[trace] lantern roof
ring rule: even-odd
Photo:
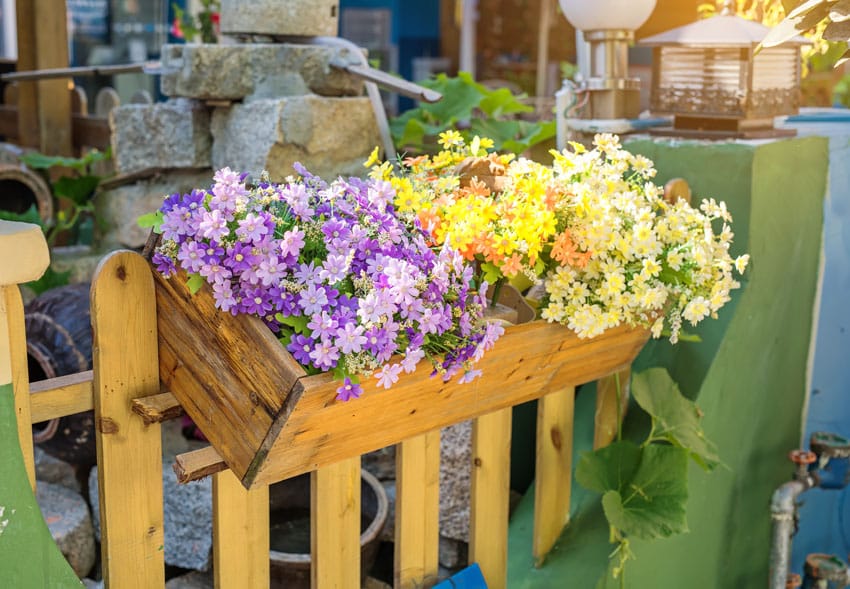
[[[644,46],[676,46],[733,47],[752,47],[758,45],[766,36],[771,29],[765,25],[733,15],[721,14],[670,30],[639,40],[638,44]],[[801,36],[795,36],[786,43],[790,45],[798,45],[809,44],[809,40]]]

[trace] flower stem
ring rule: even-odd
[[[615,371],[614,377],[616,390],[616,407],[617,429],[617,440],[618,442],[622,441],[622,416],[621,392],[620,373]]]

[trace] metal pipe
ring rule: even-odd
[[[785,589],[789,570],[791,548],[796,518],[797,500],[801,494],[816,485],[816,480],[811,474],[785,483],[775,491],[771,500],[771,517],[773,525],[770,559],[770,578],[769,589]]]

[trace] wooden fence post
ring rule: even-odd
[[[311,473],[311,589],[360,589],[360,560],[361,462],[358,456],[316,470]]]
[[[158,350],[154,285],[149,264],[138,253],[114,252],[99,264],[92,286],[92,303],[94,394],[103,573],[107,589],[152,589],[164,587],[164,561],[161,432],[159,422],[147,425],[131,409],[132,399],[159,394]]]
[[[423,587],[437,580],[438,571],[439,541],[440,439],[440,430],[436,430],[403,441],[397,445],[396,466],[395,549],[395,589],[409,589]]]
[[[536,466],[533,543],[533,554],[537,567],[541,565],[569,520],[571,489],[575,387],[570,387],[542,397],[538,402],[536,446]]]
[[[213,548],[215,585],[216,589],[267,589],[270,582],[270,570],[269,489],[267,485],[248,491],[230,469],[213,474],[213,502],[214,544]]]
[[[480,417],[473,421],[471,503],[469,561],[479,564],[489,589],[505,589],[507,573],[507,543],[510,487],[510,457],[512,408],[508,407]]]

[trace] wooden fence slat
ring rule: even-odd
[[[537,566],[541,565],[569,520],[570,506],[575,388],[571,387],[542,397],[538,402],[536,445],[536,469],[534,514],[533,553]]]
[[[472,452],[473,457],[471,491],[469,560],[479,564],[489,589],[505,589],[507,572],[507,543],[510,485],[510,457],[512,408],[506,408],[480,417],[473,421]]]
[[[597,388],[594,437],[594,449],[598,449],[606,446],[612,442],[616,437],[619,424],[617,420],[618,414],[622,422],[628,403],[631,371],[629,367],[617,373],[599,379],[596,384]],[[618,393],[617,388],[619,378],[620,395],[619,393],[620,404],[619,413],[617,406]]]
[[[94,409],[93,390],[93,371],[86,371],[78,373],[35,382],[30,384],[30,396],[29,400],[32,423],[37,423]]]
[[[154,589],[164,587],[163,517],[161,431],[159,424],[146,425],[130,409],[132,399],[159,393],[155,294],[149,263],[133,252],[116,252],[103,260],[97,270],[92,289],[93,357],[99,494],[101,525],[103,575],[108,589]]]
[[[214,527],[213,566],[216,589],[268,589],[270,581],[269,549],[270,543],[269,520],[269,486],[263,486],[247,491],[232,471],[226,470],[213,475],[213,517]]]
[[[403,589],[427,586],[437,580],[439,551],[440,430],[434,430],[401,442],[397,446],[396,462],[395,551],[395,589]]]
[[[34,491],[36,487],[32,433],[30,414],[30,395],[26,346],[25,322],[23,304],[19,287],[15,285],[2,286],[3,305],[6,312],[7,333],[1,335],[7,337],[10,344],[10,364],[15,401],[15,407],[19,440],[28,476]]]
[[[311,589],[360,589],[360,559],[361,465],[359,456],[311,472]]]
[[[177,455],[173,467],[174,472],[177,476],[178,482],[185,483],[203,478],[224,470],[229,469],[215,448],[211,446],[207,446],[202,448]]]

